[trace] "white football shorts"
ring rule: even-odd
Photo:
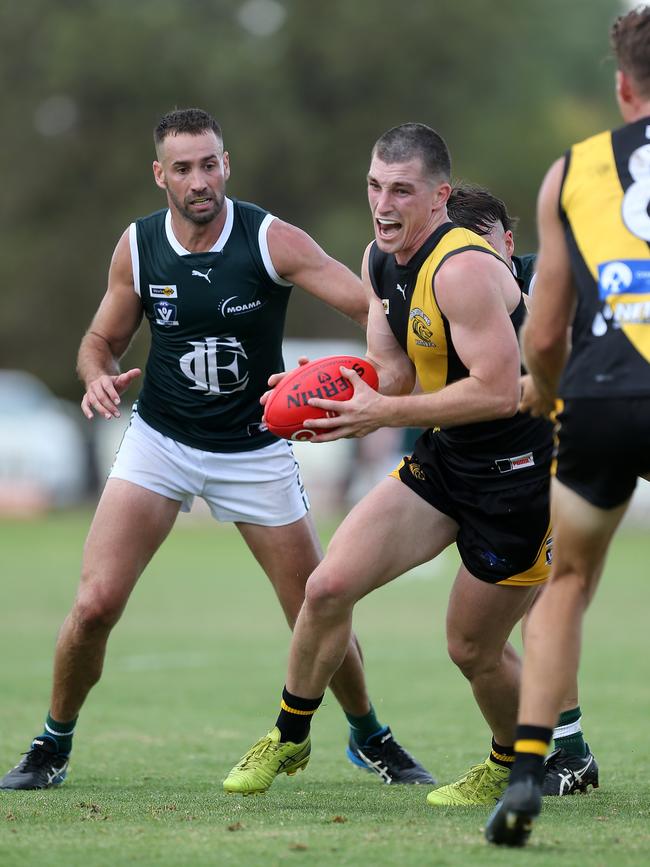
[[[130,424],[125,433],[108,477],[126,480],[181,503],[181,511],[189,512],[195,496],[204,498],[214,518],[223,522],[244,522],[267,526],[282,526],[299,520],[309,511],[309,502],[290,443],[284,439],[256,450],[232,453],[204,451],[185,445],[156,431],[133,412]]]

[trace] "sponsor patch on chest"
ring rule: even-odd
[[[173,285],[149,284],[150,296],[156,298],[174,298],[178,297],[177,287],[174,283]]]

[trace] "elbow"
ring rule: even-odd
[[[508,393],[501,396],[499,408],[499,417],[505,419],[514,417],[518,411],[520,400],[520,388],[518,384],[515,390],[509,390]]]
[[[526,361],[535,360],[543,361],[555,357],[559,351],[563,349],[566,344],[566,332],[554,333],[549,331],[545,332],[539,330],[535,331],[528,329],[525,334],[522,344],[522,353]]]
[[[514,417],[518,411],[521,395],[521,388],[519,376],[517,376],[515,380],[508,383],[507,387],[501,387],[494,397],[493,409],[494,411],[494,418],[501,418],[505,419]]]

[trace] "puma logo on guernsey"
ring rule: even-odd
[[[396,290],[401,293],[404,301],[406,300],[406,292],[407,286],[403,286],[398,283],[396,286]]]
[[[213,268],[209,268],[207,272],[204,273],[198,270],[192,270],[191,276],[196,276],[201,277],[209,283],[211,283],[209,275],[212,269]]]

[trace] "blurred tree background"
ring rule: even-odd
[[[614,0],[407,0],[397,4],[383,0],[138,0],[5,0],[0,6],[0,69],[3,85],[1,252],[2,283],[0,367],[21,368],[37,374],[59,395],[78,398],[81,391],[74,374],[75,350],[104,290],[109,259],[119,235],[130,221],[165,204],[151,177],[152,129],[159,116],[173,107],[201,106],[221,121],[232,166],[229,194],[257,203],[306,229],[332,254],[356,270],[371,232],[364,187],[371,145],[382,131],[407,119],[426,122],[444,134],[452,152],[455,177],[490,186],[520,218],[518,250],[535,249],[534,204],[538,186],[549,163],[573,141],[619,121],[613,96],[613,62],[609,59],[608,28],[622,5]],[[355,327],[295,292],[287,332],[294,336],[352,336]],[[129,360],[141,362],[148,343],[139,337]]]

